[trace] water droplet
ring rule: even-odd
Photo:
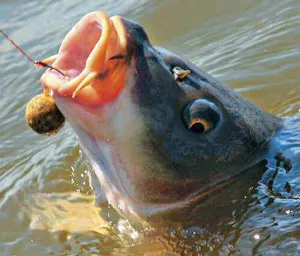
[[[260,235],[257,233],[253,235],[253,237],[255,240],[259,240],[260,239]]]
[[[285,211],[287,215],[291,214],[293,211],[289,209]]]
[[[131,234],[131,238],[135,240],[138,239],[139,235],[140,234],[136,231],[133,231]]]

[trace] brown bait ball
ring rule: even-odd
[[[47,94],[43,93],[43,94],[38,95],[33,98],[28,102],[25,114],[28,125],[36,132],[40,134],[46,135],[50,135],[55,134],[62,128],[65,121],[65,118],[60,111],[56,105],[55,100],[53,97],[47,95]]]

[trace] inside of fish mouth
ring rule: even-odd
[[[76,30],[70,36],[65,46],[61,50],[59,57],[59,61],[56,67],[64,71],[67,76],[70,80],[80,75],[82,71],[86,68],[89,58],[97,43],[101,39],[103,27],[102,29],[101,21],[93,20],[95,21],[88,21],[83,24],[79,24],[72,29]]]

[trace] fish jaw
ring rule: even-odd
[[[41,82],[44,87],[49,88],[58,95],[74,98],[78,103],[86,105],[97,105],[113,101],[123,89],[127,79],[129,70],[128,65],[130,58],[127,51],[127,32],[121,17],[115,16],[110,18],[103,12],[97,11],[85,15],[68,33],[64,39],[56,56],[52,66],[63,72],[65,76],[54,70],[48,70],[41,76]],[[116,56],[125,56],[122,59],[114,58]]]

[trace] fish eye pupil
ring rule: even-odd
[[[205,128],[203,124],[199,122],[198,122],[196,123],[195,123],[190,126],[190,130],[195,133],[200,133],[200,134],[205,132]]]
[[[213,129],[213,124],[208,120],[201,118],[193,118],[188,126],[188,127],[192,132],[200,134],[209,132],[209,131]]]
[[[185,107],[182,114],[183,122],[190,132],[197,134],[205,134],[210,132],[215,129],[218,124],[221,117],[221,114],[216,105],[211,101],[204,99],[198,99],[191,102],[187,105]]]

